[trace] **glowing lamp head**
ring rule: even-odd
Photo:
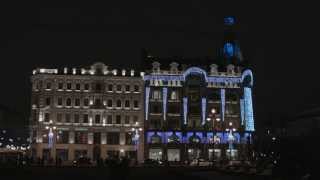
[[[139,128],[139,131],[143,131],[143,129],[141,128]]]
[[[211,121],[211,117],[210,119],[209,117],[205,120],[210,121]]]
[[[217,113],[216,112],[216,111],[213,107],[211,110],[212,115],[213,114]]]
[[[232,126],[234,124],[231,122],[229,122],[229,126]]]
[[[48,130],[49,128],[49,126],[47,126],[44,128]]]
[[[221,119],[220,118],[216,118],[216,120],[218,123]]]

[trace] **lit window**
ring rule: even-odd
[[[171,100],[176,100],[177,98],[177,96],[176,91],[172,91],[171,94]]]

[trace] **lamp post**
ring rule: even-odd
[[[230,154],[230,160],[232,156],[232,150],[234,149],[233,147],[233,143],[235,139],[234,134],[233,136],[233,132],[237,131],[235,130],[237,129],[233,128],[233,123],[231,122],[229,122],[229,128],[224,129],[227,131],[225,132],[229,132],[228,137],[228,142],[229,146],[228,147]]]
[[[140,132],[144,131],[143,130],[140,126],[139,128],[139,122],[137,122],[135,123],[136,127],[133,127],[131,130],[133,134],[131,135],[133,135],[132,138],[133,142],[134,142],[136,154],[136,158],[138,159],[138,148],[139,144]]]
[[[54,139],[54,130],[56,130],[56,126],[53,125],[53,121],[51,119],[49,122],[49,125],[45,126],[45,129],[48,130],[48,147],[50,150],[51,155],[52,155],[54,150],[55,150],[54,147],[55,140]]]

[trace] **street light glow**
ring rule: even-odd
[[[213,114],[217,113],[216,112],[216,111],[213,107],[211,110],[212,115]]]

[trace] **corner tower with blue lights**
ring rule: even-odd
[[[236,22],[234,17],[225,17],[224,22],[225,29],[223,43],[218,53],[218,57],[214,59],[204,58],[162,58],[149,55],[143,58],[145,93],[145,158],[149,159],[175,161],[181,161],[192,160],[202,158],[209,160],[217,160],[225,158],[231,160],[244,160],[249,159],[249,150],[252,142],[251,140],[252,134],[255,130],[254,124],[253,101],[252,97],[253,77],[252,72],[244,63],[240,47],[235,35],[234,26]]]

